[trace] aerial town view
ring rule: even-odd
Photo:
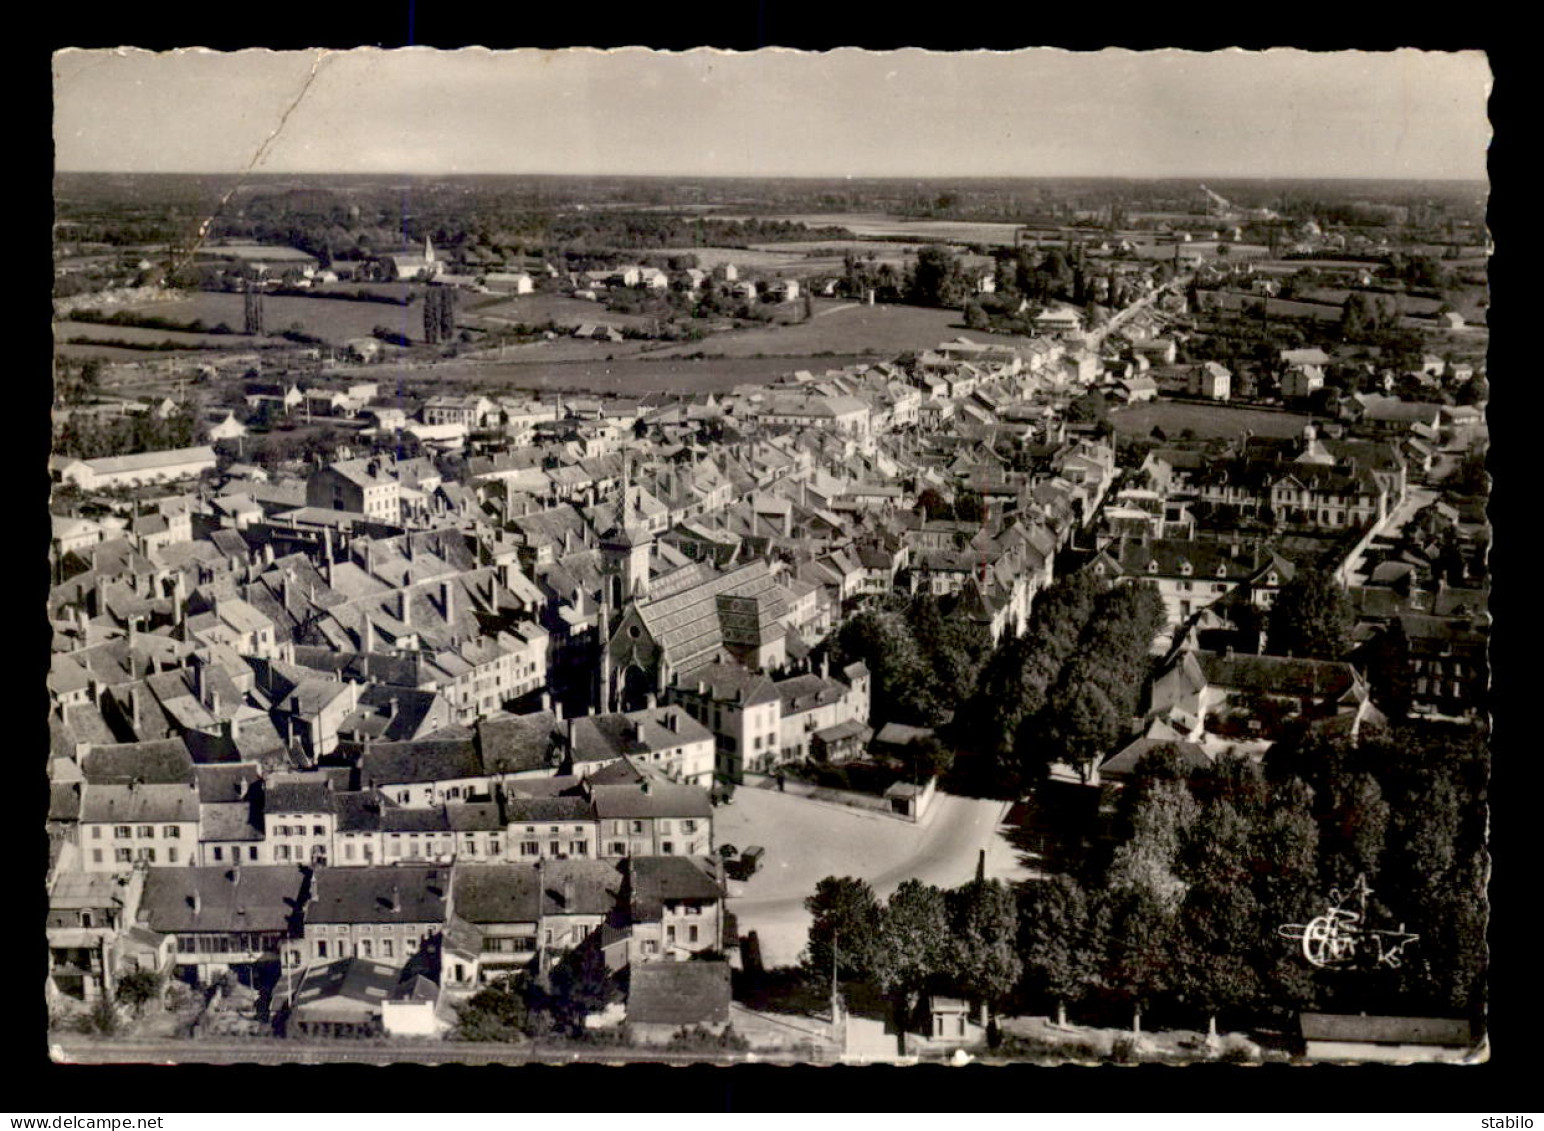
[[[653,53],[63,51],[53,58],[55,111],[46,999],[51,1057],[67,1063],[1109,1063],[1480,1062],[1486,1059],[1489,726],[1487,64],[1482,53],[1002,53]]]

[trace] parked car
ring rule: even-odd
[[[731,870],[731,877],[740,880],[747,880],[759,870],[766,850],[760,846],[750,846],[741,853],[738,859],[729,864]]]

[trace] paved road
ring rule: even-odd
[[[922,826],[885,816],[760,789],[741,789],[731,807],[715,817],[715,840],[742,848],[755,843],[768,849],[764,870],[746,884],[732,886],[729,908],[737,917],[741,935],[756,931],[766,966],[793,964],[806,941],[809,919],[803,903],[820,879],[830,875],[853,875],[867,880],[881,899],[888,896],[905,879],[914,878],[942,887],[958,886],[974,876],[980,850],[987,850],[988,875],[1011,879],[1026,878],[1011,848],[998,832],[1007,804],[938,793]]]
[[[145,1063],[160,1064],[183,1063],[236,1064],[327,1063],[344,1062],[380,1064],[403,1063],[431,1064],[450,1063],[486,1064],[559,1063],[578,1062],[605,1063],[623,1061],[680,1063],[745,1061],[750,1060],[799,1062],[810,1058],[795,1052],[719,1053],[607,1048],[585,1049],[406,1040],[376,1045],[344,1040],[330,1044],[298,1042],[275,1038],[244,1041],[81,1041],[53,1045],[53,1059],[66,1063]]]
[[[1395,540],[1414,515],[1438,498],[1438,491],[1424,487],[1411,487],[1407,492],[1405,500],[1394,509],[1376,532],[1375,540]],[[1366,578],[1362,571],[1365,565],[1365,552],[1345,564],[1345,574],[1349,587],[1365,584]]]

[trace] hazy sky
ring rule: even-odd
[[[56,167],[63,171],[210,172],[259,172],[468,172],[720,175],[909,176],[942,175],[1485,178],[1490,71],[1481,52],[1067,52],[1048,48],[1012,53],[701,51],[673,54],[644,51],[508,52],[365,49],[331,53],[82,51],[57,54],[54,64]]]

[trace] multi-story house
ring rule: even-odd
[[[689,680],[676,679],[666,690],[667,702],[679,704],[692,718],[712,731],[716,749],[716,772],[719,779],[740,782],[745,771],[764,772],[777,760],[781,727],[781,699],[771,678],[732,663],[714,663],[693,673]],[[815,590],[813,586],[804,586],[811,595]]]
[[[314,874],[311,897],[304,907],[303,945],[295,950],[298,963],[360,957],[400,966],[439,937],[445,927],[451,891],[451,868],[439,865],[401,864],[393,866],[321,869]]]
[[[399,523],[401,515],[401,484],[389,472],[379,459],[355,459],[336,462],[313,473],[306,481],[306,506],[364,515],[367,519],[390,525]]]
[[[629,962],[684,961],[699,953],[721,950],[723,934],[723,887],[711,870],[714,862],[683,857],[636,857],[627,861],[627,895],[630,924],[627,948]]]
[[[478,428],[491,416],[496,416],[496,409],[492,402],[482,396],[439,396],[428,398],[422,410],[423,422],[430,425],[460,424],[470,428]]]
[[[701,786],[712,785],[715,766],[715,734],[679,707],[666,706],[634,711],[588,716],[570,721],[566,765],[573,774],[582,777],[626,757],[673,780]]]
[[[196,866],[199,853],[199,796],[196,784],[97,784],[88,782],[82,790],[80,814],[80,833],[83,870],[91,872],[128,872],[138,865],[155,868]]]
[[[598,841],[598,824],[592,799],[581,795],[564,795],[531,797],[511,794],[505,800],[506,855],[512,862],[529,863],[539,860],[594,859],[600,856]]]
[[[1114,582],[1144,581],[1155,586],[1164,603],[1168,624],[1180,625],[1241,590],[1240,595],[1259,608],[1268,610],[1280,588],[1296,575],[1293,564],[1264,545],[1216,541],[1162,539],[1143,539],[1112,544],[1093,558],[1086,568]]]
[[[1232,375],[1227,368],[1214,361],[1207,361],[1191,368],[1187,375],[1186,391],[1189,395],[1219,401],[1229,401],[1231,393]]]
[[[225,763],[196,766],[200,806],[198,860],[199,866],[214,867],[236,864],[254,865],[271,863],[263,825],[263,790],[260,767],[254,763]]]
[[[359,762],[361,788],[378,790],[391,804],[412,808],[429,808],[441,806],[448,802],[488,798],[491,794],[491,782],[472,738],[454,738],[443,740],[426,739],[409,742],[372,744],[362,751]]]
[[[175,960],[198,984],[207,985],[229,971],[246,985],[262,985],[282,964],[290,968],[304,962],[297,944],[299,929],[298,909],[304,902],[308,873],[294,865],[206,867],[154,870],[147,876],[137,924],[158,934],[175,937]]]
[[[446,931],[442,962],[442,982],[449,989],[471,989],[536,964],[540,947],[541,875],[537,865],[499,864],[464,864],[456,866],[452,881],[451,918]]]
[[[603,860],[627,857],[708,855],[712,850],[712,810],[707,789],[667,782],[645,775],[638,783],[586,785],[598,826],[599,855]]]
[[[336,820],[331,782],[324,774],[312,773],[276,773],[265,780],[263,825],[269,858],[276,864],[326,865],[330,860],[336,831]]]
[[[845,668],[843,674],[849,682],[832,679],[825,674],[806,674],[779,681],[775,685],[781,704],[778,761],[807,760],[811,754],[812,739],[816,733],[850,722],[867,724],[870,704],[870,675],[863,663],[855,663]]]

